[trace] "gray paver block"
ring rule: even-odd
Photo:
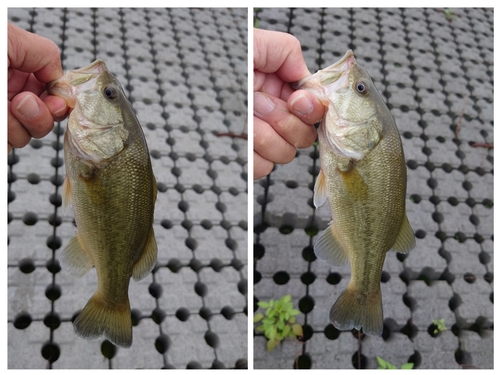
[[[342,332],[337,339],[331,340],[321,333],[313,335],[313,336],[307,343],[307,350],[312,362],[312,367],[315,369],[329,369],[333,368],[348,369],[353,369],[352,357],[354,352],[358,350],[358,343],[357,341],[350,332]]]
[[[463,350],[471,356],[473,368],[488,369],[493,369],[494,365],[493,358],[489,354],[493,349],[493,342],[490,337],[494,336],[492,331],[485,336],[491,340],[487,340],[483,337],[481,337],[475,332],[464,331],[461,340],[463,343]]]
[[[447,239],[444,244],[444,248],[451,256],[449,264],[449,271],[453,274],[457,276],[457,278],[463,278],[463,275],[469,273],[479,278],[481,276],[486,272],[485,265],[481,263],[480,255],[482,251],[481,246],[473,240],[468,240],[463,243],[458,242],[454,239]]]
[[[279,230],[275,228],[268,228],[263,234],[263,239],[266,246],[266,253],[265,257],[266,261],[259,265],[259,269],[263,275],[271,276],[276,272],[280,270],[285,270],[296,275],[306,271],[307,267],[307,263],[302,258],[302,250],[307,246],[309,246],[309,241],[298,230],[294,231],[285,237],[279,234]],[[276,269],[276,264],[280,265]],[[274,266],[270,267],[272,263]]]
[[[460,297],[461,303],[457,308],[457,315],[461,318],[465,320],[467,324],[473,324],[479,316],[491,322],[494,320],[493,316],[492,303],[490,299],[490,295],[492,291],[491,285],[481,278],[477,278],[475,282],[471,284],[467,282],[462,278],[457,278],[453,284],[453,289]]]
[[[191,315],[187,321],[180,323],[176,317],[167,317],[162,324],[166,333],[173,339],[171,348],[167,352],[168,363],[172,364],[175,368],[180,369],[187,368],[188,362],[198,362],[203,368],[207,368],[211,366],[214,359],[214,350],[208,346],[205,341],[204,336],[207,330],[207,322],[197,315]],[[190,358],[186,358],[186,348],[197,348]]]
[[[391,323],[396,323],[397,327],[402,327],[406,325],[408,321],[412,316],[410,309],[404,302],[404,298],[406,290],[406,287],[402,280],[396,275],[391,275],[391,277],[386,283],[381,283],[382,299],[384,315],[384,323],[389,324],[387,319],[391,319]]]
[[[425,333],[428,327],[432,324],[433,320],[444,319],[447,329],[451,329],[451,327],[455,322],[455,317],[449,306],[449,301],[453,295],[453,291],[450,285],[445,281],[432,281],[429,286],[423,281],[416,280],[411,282],[408,288],[408,295],[415,298],[419,296],[415,307],[412,312],[413,323],[419,330],[419,332]],[[419,297],[423,295],[424,297]]]
[[[433,337],[426,332],[419,332],[415,339],[415,349],[419,352],[421,359],[420,369],[456,369],[461,368],[455,359],[455,351],[459,344],[457,339],[449,329],[441,333],[437,337]]]
[[[414,272],[418,272],[427,267],[433,269],[434,273],[441,274],[448,266],[446,261],[439,253],[440,241],[429,233],[430,235],[421,240],[417,239],[416,246],[408,255],[404,261],[405,267],[411,268]]]
[[[296,340],[290,339],[286,339],[271,352],[267,351],[266,346],[267,340],[261,336],[254,339],[254,369],[293,369],[295,359],[300,352],[302,347],[302,344]]]
[[[381,337],[365,337],[362,341],[362,351],[364,356],[368,357],[368,364],[367,368],[377,368],[378,366],[376,358],[378,356],[400,368],[404,364],[408,362],[410,356],[413,355],[413,344],[409,338],[405,335],[400,333],[393,333],[389,339],[384,341]]]
[[[42,347],[47,340],[50,330],[44,325],[42,321],[35,321],[28,327],[23,330],[16,329],[11,322],[10,324],[9,322],[7,331],[8,335],[8,367],[12,369],[45,369],[46,367],[47,361],[40,355]],[[25,359],[22,362],[18,360],[21,357]]]

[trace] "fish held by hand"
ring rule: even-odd
[[[71,200],[78,230],[76,236],[72,238],[62,252],[60,258],[63,268],[80,277],[84,275],[95,265],[98,281],[97,290],[73,323],[77,335],[86,339],[94,339],[104,336],[117,346],[130,347],[132,343],[132,328],[128,289],[131,276],[136,281],[147,276],[156,264],[157,246],[153,229],[153,219],[157,190],[147,146],[142,129],[119,82],[108,70],[103,61],[98,60],[88,66],[68,72],[62,77],[46,85],[49,94],[63,97],[72,109],[69,117],[64,139],[66,177],[63,187],[63,198],[66,205]]]
[[[340,267],[349,260],[351,267],[351,278],[347,287],[331,308],[330,321],[339,330],[358,329],[369,335],[381,335],[383,330],[383,314],[380,284],[382,269],[386,254],[391,249],[405,254],[415,247],[415,237],[406,215],[405,197],[407,180],[405,159],[400,136],[393,118],[367,72],[357,64],[353,52],[349,50],[338,62],[298,82],[294,88],[310,90],[328,108],[318,130],[320,161],[320,171],[314,187],[314,203],[317,208],[328,199],[333,219],[327,228],[319,237],[314,246],[316,256],[334,266]]]

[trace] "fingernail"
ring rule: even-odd
[[[272,111],[275,107],[274,103],[266,94],[257,92],[258,93],[254,93],[254,113],[260,115],[266,115]]]
[[[292,109],[299,114],[304,115],[310,114],[311,113],[313,109],[313,105],[309,98],[304,95],[300,95],[293,99],[293,100],[290,105],[291,105]]]
[[[35,99],[32,95],[28,95],[24,97],[16,108],[21,114],[27,118],[32,118],[38,115],[40,111],[39,105]]]
[[[67,107],[67,105],[65,101],[61,100],[58,106],[55,106],[53,109],[53,115],[57,115],[66,111]]]

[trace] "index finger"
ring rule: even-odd
[[[254,69],[266,73],[277,73],[280,78],[286,82],[294,82],[311,75],[306,65],[302,52],[300,43],[297,38],[287,33],[266,30],[254,29]]]
[[[60,53],[56,44],[51,40],[29,32],[9,23],[8,26],[8,67],[29,73],[33,73],[40,82],[47,83],[62,76],[63,74],[60,58]]]

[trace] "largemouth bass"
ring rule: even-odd
[[[353,52],[349,50],[342,59],[329,67],[301,80],[294,88],[310,90],[328,108],[318,130],[320,157],[320,172],[314,187],[314,203],[317,208],[328,199],[333,219],[328,227],[318,238],[314,246],[316,256],[334,266],[341,266],[349,260],[351,267],[351,278],[347,287],[341,294],[330,310],[330,321],[338,330],[363,329],[364,334],[381,335],[383,331],[383,314],[380,284],[383,265],[387,252],[391,249],[405,253],[415,247],[415,237],[406,215],[405,200],[407,179],[405,162],[401,139],[393,118],[367,72],[356,63]]]
[[[72,109],[69,117],[64,139],[66,177],[63,187],[63,199],[66,205],[70,200],[74,210],[77,232],[61,253],[60,260],[63,266],[74,275],[82,277],[95,265],[98,281],[97,290],[74,321],[74,329],[77,335],[86,339],[94,339],[104,336],[117,346],[130,347],[132,343],[132,326],[128,290],[130,279],[141,280],[151,272],[157,259],[157,246],[152,225],[157,190],[147,146],[142,129],[119,82],[108,70],[103,61],[98,60],[83,68],[67,72],[63,77],[50,83],[47,88],[49,93],[64,98]]]

